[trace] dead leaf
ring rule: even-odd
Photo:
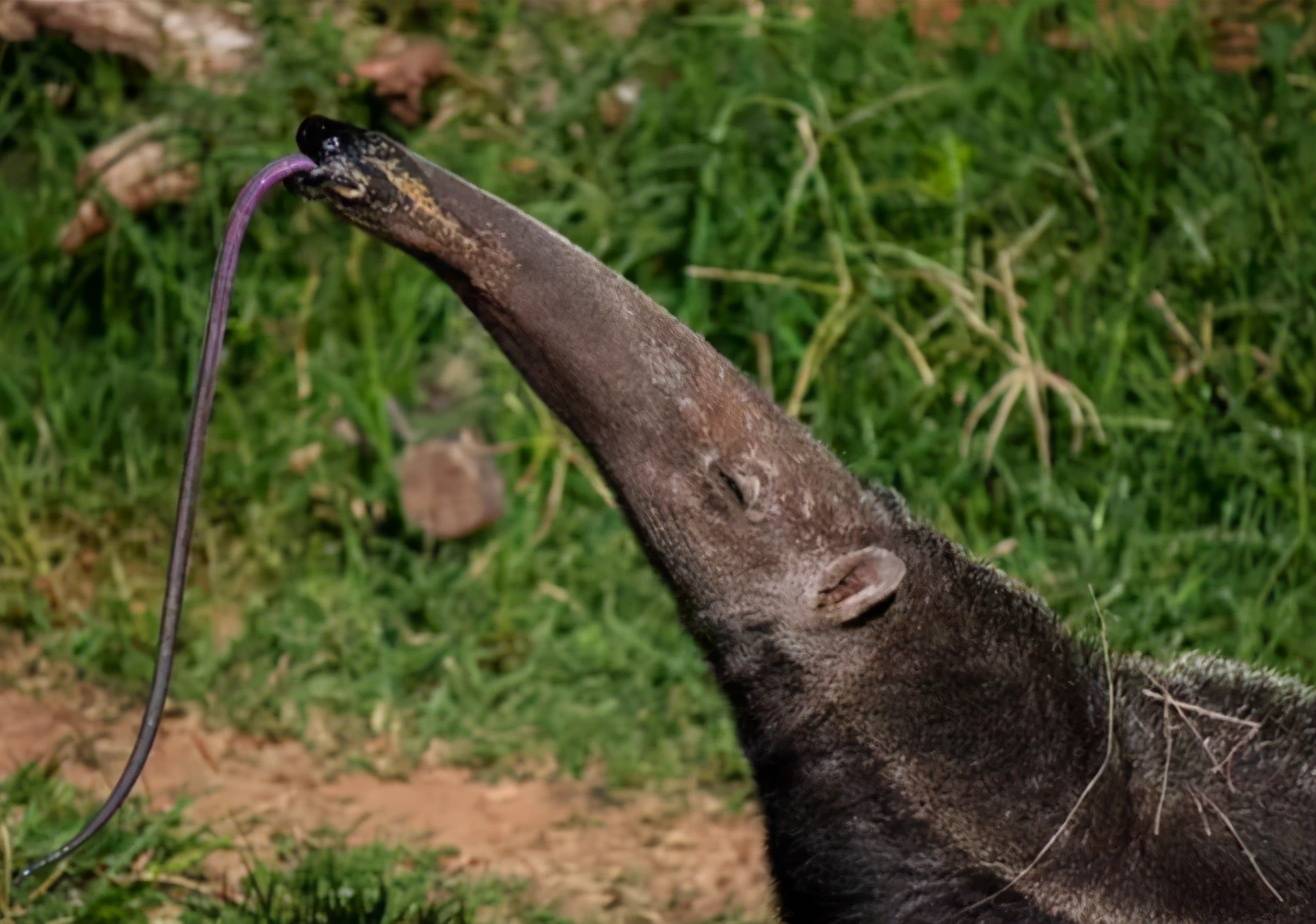
[[[1212,63],[1217,71],[1238,74],[1250,72],[1259,66],[1260,29],[1256,22],[1227,16],[1217,16],[1210,19],[1212,56]]]
[[[171,127],[167,120],[159,119],[133,127],[90,151],[78,168],[77,183],[83,187],[92,185],[136,215],[158,203],[185,201],[198,186],[200,178],[199,165],[185,161],[163,137]],[[79,203],[74,218],[59,231],[58,244],[67,253],[72,253],[109,228],[111,219],[96,197],[88,197]]]
[[[174,0],[0,0],[0,37],[8,41],[32,40],[41,29],[67,34],[77,46],[92,51],[102,50],[131,57],[152,71],[177,71],[193,85],[214,86],[218,77],[246,70],[255,62],[259,45],[256,33],[238,14],[215,6]]]
[[[423,113],[422,94],[427,87],[440,78],[452,73],[453,65],[444,45],[437,40],[428,37],[387,34],[377,42],[372,57],[356,66],[355,73],[360,77],[374,83],[376,93],[387,102],[390,112],[404,124],[415,125],[421,121]]]
[[[467,431],[457,439],[433,439],[408,447],[398,465],[402,509],[407,520],[433,538],[454,539],[469,535],[496,521],[504,511],[505,485],[488,448]]]

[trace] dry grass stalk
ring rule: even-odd
[[[1062,99],[1056,104],[1061,126],[1061,138],[1074,165],[1079,177],[1083,196],[1092,205],[1102,241],[1107,238],[1107,225],[1104,210],[1094,176],[1075,128],[1070,110],[1066,102]]]
[[[1260,880],[1277,900],[1283,904],[1284,898],[1267,878],[1261,869],[1255,855],[1242,838],[1229,817],[1216,803],[1203,793],[1201,797],[1216,813],[1228,829],[1247,858]]]
[[[881,308],[874,306],[872,310],[878,318],[901,344],[919,376],[922,383],[925,387],[930,387],[936,383],[936,375],[923,354],[918,344],[918,340],[903,327],[893,315]]]
[[[976,269],[972,274],[984,293],[989,290],[996,294],[1004,307],[1010,327],[1010,340],[1005,338],[985,320],[982,311],[983,298],[968,287],[962,279],[947,268],[937,265],[938,272],[924,266],[918,272],[924,278],[944,288],[971,330],[988,340],[1013,366],[978,401],[967,416],[962,434],[961,451],[967,455],[973,433],[990,407],[999,401],[984,448],[984,458],[990,462],[1013,407],[1021,396],[1025,396],[1033,423],[1039,456],[1044,468],[1051,469],[1050,430],[1044,400],[1046,390],[1055,392],[1068,409],[1072,432],[1071,454],[1081,450],[1085,428],[1091,427],[1098,441],[1104,441],[1104,433],[1096,407],[1077,386],[1048,368],[1030,346],[1023,317],[1026,302],[1018,293],[1014,275],[1014,265],[1040,236],[1055,217],[1055,208],[1049,208],[1016,242],[997,255],[997,272],[995,277]]]
[[[1201,325],[1201,340],[1195,338],[1177,316],[1161,292],[1153,291],[1148,298],[1148,304],[1160,314],[1174,338],[1187,354],[1188,359],[1176,367],[1171,379],[1175,386],[1180,386],[1189,379],[1204,371],[1211,348],[1213,333],[1212,313],[1209,304],[1205,308]]]
[[[172,886],[196,894],[212,898],[219,896],[224,891],[222,886],[195,879],[191,879],[180,875],[156,872],[142,872],[129,875],[116,875],[108,877],[113,883],[124,886],[132,886],[140,884],[151,885]]]
[[[894,107],[946,89],[952,85],[950,81],[935,81],[926,83],[906,85],[879,100],[855,108],[836,122],[836,131],[843,132],[872,120]]]
[[[539,432],[528,441],[533,454],[530,464],[515,485],[515,491],[524,492],[537,480],[546,460],[552,459],[549,489],[539,523],[532,537],[532,542],[537,543],[547,536],[561,509],[569,468],[573,466],[577,468],[598,496],[610,507],[616,508],[616,502],[610,489],[590,459],[582,454],[573,436],[560,425],[538,398],[531,398],[539,426]]]
[[[1163,766],[1161,783],[1156,812],[1154,817],[1153,836],[1159,836],[1165,799],[1168,789],[1169,770],[1172,758],[1173,736],[1173,727],[1170,721],[1170,699],[1166,696],[1163,700],[1162,720],[1163,724],[1163,735],[1165,739],[1165,758]]]
[[[1233,758],[1243,746],[1252,741],[1260,733],[1261,723],[1254,720],[1236,717],[1173,697],[1161,681],[1144,672],[1144,676],[1157,690],[1143,689],[1142,695],[1162,702],[1166,753],[1162,774],[1162,782],[1153,829],[1154,835],[1159,835],[1160,822],[1167,789],[1171,757],[1172,728],[1170,718],[1172,709],[1189,729],[1212,764],[1212,771],[1224,775],[1230,792],[1236,792],[1230,773]],[[1283,897],[1264,874],[1254,853],[1248,846],[1226,812],[1211,797],[1188,786],[1187,791],[1197,810],[1207,836],[1212,834],[1203,805],[1209,806],[1224,824],[1248,860],[1259,879],[1278,901],[1285,902]],[[1190,713],[1198,716],[1239,726],[1247,730],[1242,738],[1232,746],[1223,759],[1218,759],[1211,750],[1205,738],[1190,717]]]
[[[299,298],[299,310],[296,317],[293,341],[293,349],[296,391],[299,401],[306,401],[312,396],[313,386],[310,370],[310,357],[308,340],[309,322],[315,299],[321,280],[321,274],[318,266],[312,264],[308,270],[306,283]]]
[[[839,341],[854,319],[856,313],[853,300],[854,288],[839,236],[829,232],[827,241],[837,280],[836,296],[816,327],[802,355],[790,395],[784,407],[787,413],[798,418],[805,395],[825,357]]]
[[[738,283],[754,284],[806,291],[833,297],[838,293],[838,287],[834,284],[758,271],[707,266],[690,265],[686,267],[685,273],[692,278]]]
[[[807,111],[800,107],[793,123],[801,141],[805,156],[792,177],[785,200],[783,211],[788,218],[787,222],[788,226],[803,195],[806,184],[817,172],[821,158],[821,150],[814,131],[812,119]]]
[[[810,292],[826,296],[833,299],[806,347],[789,397],[784,407],[793,416],[798,416],[805,396],[824,358],[839,342],[848,328],[866,307],[884,324],[902,346],[924,385],[930,386],[936,383],[936,376],[914,337],[888,312],[874,305],[854,299],[854,288],[838,237],[831,235],[829,241],[839,281],[832,283],[752,270],[706,266],[688,266],[685,273],[694,278],[736,283],[754,284]],[[756,341],[756,350],[763,349]],[[760,382],[763,368],[760,364]]]
[[[1207,373],[1209,365],[1217,352],[1214,339],[1214,312],[1211,303],[1206,303],[1203,307],[1198,334],[1196,338],[1181,320],[1160,291],[1153,291],[1148,297],[1148,305],[1159,313],[1169,329],[1172,336],[1186,355],[1186,359],[1177,366],[1171,378],[1172,383],[1178,388],[1190,379]],[[1261,367],[1263,379],[1274,373],[1277,367],[1276,360],[1255,345],[1241,351]]]
[[[1212,763],[1212,770],[1225,776],[1227,784],[1231,791],[1235,791],[1229,769],[1233,758],[1241,747],[1251,741],[1260,733],[1261,723],[1254,720],[1244,719],[1214,711],[1173,697],[1159,681],[1144,673],[1150,682],[1157,686],[1158,690],[1142,690],[1144,696],[1164,702],[1177,713],[1180,719],[1190,730]],[[1197,726],[1189,717],[1189,713],[1243,727],[1246,731],[1243,737],[1231,747],[1230,751],[1221,759],[1216,758]]]
[[[560,450],[555,456],[550,480],[550,484],[540,523],[532,535],[532,543],[537,543],[547,536],[561,507],[568,467],[568,455]]]
[[[801,145],[802,157],[789,182],[782,206],[782,224],[788,235],[793,228],[795,216],[809,186],[814,186],[836,282],[827,283],[744,269],[692,266],[686,268],[690,277],[775,286],[813,292],[832,299],[807,344],[784,409],[798,418],[807,392],[827,356],[866,307],[872,307],[877,318],[887,327],[902,345],[925,386],[934,384],[937,378],[915,339],[890,313],[857,297],[836,212],[838,208],[821,168],[824,151],[831,147],[842,171],[841,179],[856,203],[867,201],[864,183],[842,133],[892,107],[942,89],[943,83],[914,85],[855,110],[839,121],[832,120],[823,95],[812,87],[813,110],[787,98],[755,96],[724,109],[713,132],[715,139],[724,135],[733,113],[746,106],[757,106],[789,114]],[[862,207],[854,214],[867,243],[877,245],[876,226]]]
[[[1048,209],[1013,244],[997,255],[995,276],[977,268],[969,270],[971,282],[947,266],[904,247],[883,243],[876,248],[879,254],[897,257],[911,266],[911,275],[946,293],[950,305],[974,334],[986,339],[1012,366],[987,391],[971,410],[965,422],[961,442],[961,453],[968,454],[972,435],[989,409],[999,401],[984,447],[984,458],[990,461],[1012,410],[1020,397],[1026,396],[1037,440],[1039,456],[1045,468],[1051,468],[1050,431],[1043,399],[1048,390],[1056,393],[1068,409],[1072,432],[1071,453],[1080,451],[1085,430],[1090,427],[1099,443],[1106,439],[1096,406],[1077,386],[1047,367],[1030,345],[1022,315],[1027,303],[1017,292],[1013,268],[1055,217],[1055,208]],[[1011,331],[1008,339],[987,321],[982,310],[988,291],[998,296],[1005,310]]]
[[[43,895],[52,889],[57,881],[62,877],[68,868],[69,860],[65,860],[60,862],[46,879],[28,894],[29,903],[33,903]]]

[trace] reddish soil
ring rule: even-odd
[[[402,780],[387,780],[362,772],[331,773],[301,742],[262,740],[227,729],[209,727],[199,715],[187,710],[166,720],[139,791],[157,808],[166,808],[183,796],[191,798],[186,817],[231,838],[246,853],[270,857],[274,834],[305,835],[325,828],[343,832],[352,844],[378,840],[418,847],[453,847],[459,852],[443,868],[471,874],[522,878],[529,883],[530,897],[570,916],[594,920],[696,922],[735,910],[764,921],[772,917],[757,816],[727,812],[711,795],[611,794],[578,779],[479,780],[465,769],[424,765]],[[0,775],[30,761],[55,761],[65,779],[100,796],[107,791],[128,752],[139,718],[137,710],[90,685],[70,681],[68,669],[42,661],[10,638],[0,640],[0,714],[4,722]],[[218,885],[235,886],[246,870],[237,850],[217,852],[207,860],[206,873]]]

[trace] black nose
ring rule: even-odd
[[[318,115],[312,115],[303,120],[296,133],[296,144],[301,152],[318,163],[339,151],[344,140],[353,136],[362,134],[362,130],[354,126]]]

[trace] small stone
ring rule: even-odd
[[[403,455],[398,465],[402,511],[407,520],[429,536],[438,539],[457,539],[471,534],[498,520],[504,511],[505,485],[488,448],[468,432],[456,439],[431,439],[409,447]]]

